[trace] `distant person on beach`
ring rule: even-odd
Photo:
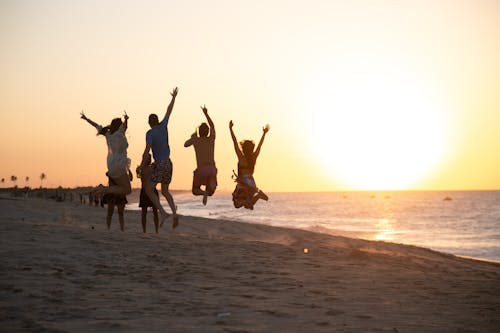
[[[123,121],[119,118],[113,119],[110,125],[104,127],[87,118],[83,111],[81,113],[81,118],[85,120],[97,129],[98,133],[96,134],[105,136],[108,148],[107,163],[107,176],[113,179],[113,183],[107,188],[101,186],[98,189],[98,193],[104,194],[109,193],[119,195],[127,195],[131,193],[131,183],[129,173],[130,160],[127,156],[128,141],[125,135],[128,124],[128,116],[125,112]]]
[[[125,195],[119,194],[105,193],[102,198],[101,203],[102,206],[107,205],[107,214],[106,219],[107,229],[109,230],[111,226],[112,217],[113,215],[115,206],[117,207],[118,215],[119,219],[120,229],[123,233],[124,229],[124,214],[125,206],[128,201]],[[108,187],[116,186],[116,182],[112,178],[108,176]]]
[[[151,175],[150,165],[151,163],[151,156],[150,153],[147,159],[143,160],[144,163],[136,168],[137,177],[141,179],[141,189],[140,194],[139,207],[141,207],[141,218],[143,233],[146,233],[147,213],[148,207],[152,207],[155,228],[155,232],[158,233],[159,220],[158,217],[158,210],[150,199],[146,192],[146,183],[148,182]],[[153,187],[154,192],[157,198],[159,196],[158,191]]]
[[[194,147],[197,164],[197,168],[193,173],[192,193],[197,196],[202,195],[203,197],[202,201],[205,206],[207,202],[207,197],[213,195],[217,186],[217,170],[215,164],[214,157],[215,137],[216,137],[214,124],[208,113],[206,106],[201,107],[201,108],[209,124],[203,122],[185,143],[183,147],[188,147],[192,145]],[[206,186],[204,190],[200,189],[202,185]]]
[[[159,197],[154,193],[154,189],[159,182],[161,185],[161,192],[166,199],[173,213],[173,221],[172,228],[177,228],[179,220],[175,203],[173,198],[169,190],[169,186],[172,176],[173,166],[170,157],[170,151],[168,135],[168,123],[175,101],[178,91],[177,86],[171,93],[172,98],[164,117],[160,123],[157,114],[150,114],[149,119],[149,124],[151,128],[146,134],[146,147],[143,156],[141,165],[145,164],[151,150],[153,153],[154,162],[151,166],[151,174],[147,182],[145,182],[147,195],[153,203],[155,208],[159,210],[161,215],[160,220],[160,228],[169,215],[160,204]]]
[[[269,131],[269,125],[263,126],[263,133],[256,150],[254,151],[255,143],[250,140],[242,140],[239,145],[233,130],[233,121],[231,120],[229,124],[229,127],[236,154],[238,158],[238,173],[235,178],[237,185],[232,195],[234,207],[238,208],[243,207],[249,209],[253,209],[255,203],[260,199],[267,201],[268,199],[267,195],[257,188],[253,175],[257,158],[259,154],[267,132]]]

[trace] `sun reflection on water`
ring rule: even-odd
[[[377,220],[379,221],[375,223],[374,228],[375,229],[374,240],[383,241],[392,241],[395,239],[394,235],[398,233],[394,230],[394,229],[390,220],[385,218],[384,218]]]

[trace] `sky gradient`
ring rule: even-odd
[[[78,117],[83,109],[88,117],[104,125],[127,111],[130,117],[128,135],[133,170],[140,161],[148,128],[147,118],[150,113],[164,114],[173,87],[179,86],[179,93],[169,125],[174,174],[171,189],[190,189],[195,162],[194,150],[183,148],[183,143],[204,119],[200,106],[204,103],[217,126],[216,157],[220,190],[232,190],[233,184],[230,177],[236,162],[227,124],[232,118],[237,138],[259,140],[264,124],[272,125],[256,166],[255,177],[259,186],[268,191],[318,191],[360,189],[500,189],[500,2],[496,1],[299,1],[270,0],[260,1],[21,1],[0,2],[0,173],[7,180],[4,186],[11,186],[10,176],[16,174],[22,187],[29,176],[31,186],[40,186],[39,173],[47,173],[46,186],[87,186],[106,182],[106,146],[104,137],[97,137],[93,128]]]

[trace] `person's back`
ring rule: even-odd
[[[154,160],[157,162],[168,160],[170,156],[170,153],[167,124],[168,126],[168,119],[166,116],[163,121],[151,128],[146,134],[146,142],[151,145]]]
[[[176,206],[172,196],[168,188],[172,178],[173,165],[170,159],[170,152],[167,127],[171,112],[172,112],[176,96],[179,88],[176,87],[171,94],[172,98],[162,121],[159,123],[157,114],[151,114],[148,121],[151,128],[146,134],[146,147],[144,152],[142,165],[144,165],[149,156],[150,149],[153,152],[154,162],[151,166],[151,173],[147,182],[145,182],[146,187],[145,190],[147,195],[152,202],[155,208],[159,210],[161,214],[161,220],[160,227],[165,219],[169,216],[160,204],[159,198],[154,192],[157,183],[161,183],[161,191],[168,203],[173,213],[173,228],[177,227],[178,223],[178,216],[176,210]]]
[[[208,114],[207,106],[203,106],[202,109],[207,119],[209,125],[203,122],[185,143],[183,147],[188,147],[192,145],[194,147],[197,164],[197,168],[193,173],[193,180],[192,193],[195,195],[203,195],[203,204],[205,205],[207,201],[207,196],[211,196],[214,194],[217,184],[217,169],[215,165],[214,154],[216,136],[214,123]],[[205,184],[205,190],[200,189]]]
[[[215,165],[214,157],[215,143],[215,138],[211,137],[199,137],[194,139],[192,144],[193,144],[195,150],[197,165],[197,167],[201,167],[211,165]]]

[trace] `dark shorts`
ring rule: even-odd
[[[140,196],[139,207],[143,208],[154,207],[154,206],[151,200],[142,187],[140,194]],[[154,192],[158,197],[158,192],[155,187]]]
[[[127,199],[125,195],[118,195],[110,193],[106,193],[102,198],[101,203],[102,205],[106,204],[123,205],[127,204],[128,203]],[[113,186],[118,184],[113,180],[113,178],[108,176],[108,186]]]
[[[171,160],[169,159],[164,161],[154,162],[151,166],[151,174],[150,178],[152,182],[156,184],[159,183],[166,184],[170,184],[172,177],[173,166]]]
[[[207,185],[212,182],[213,183],[217,186],[217,168],[213,165],[209,166],[204,166],[196,169],[193,173],[193,187],[198,188],[202,185]]]
[[[248,209],[253,209],[253,205],[252,200],[257,191],[256,191],[255,187],[248,186],[242,181],[237,184],[232,194],[232,198],[234,207],[237,208],[244,207]],[[253,177],[250,176],[252,180],[253,182]]]

